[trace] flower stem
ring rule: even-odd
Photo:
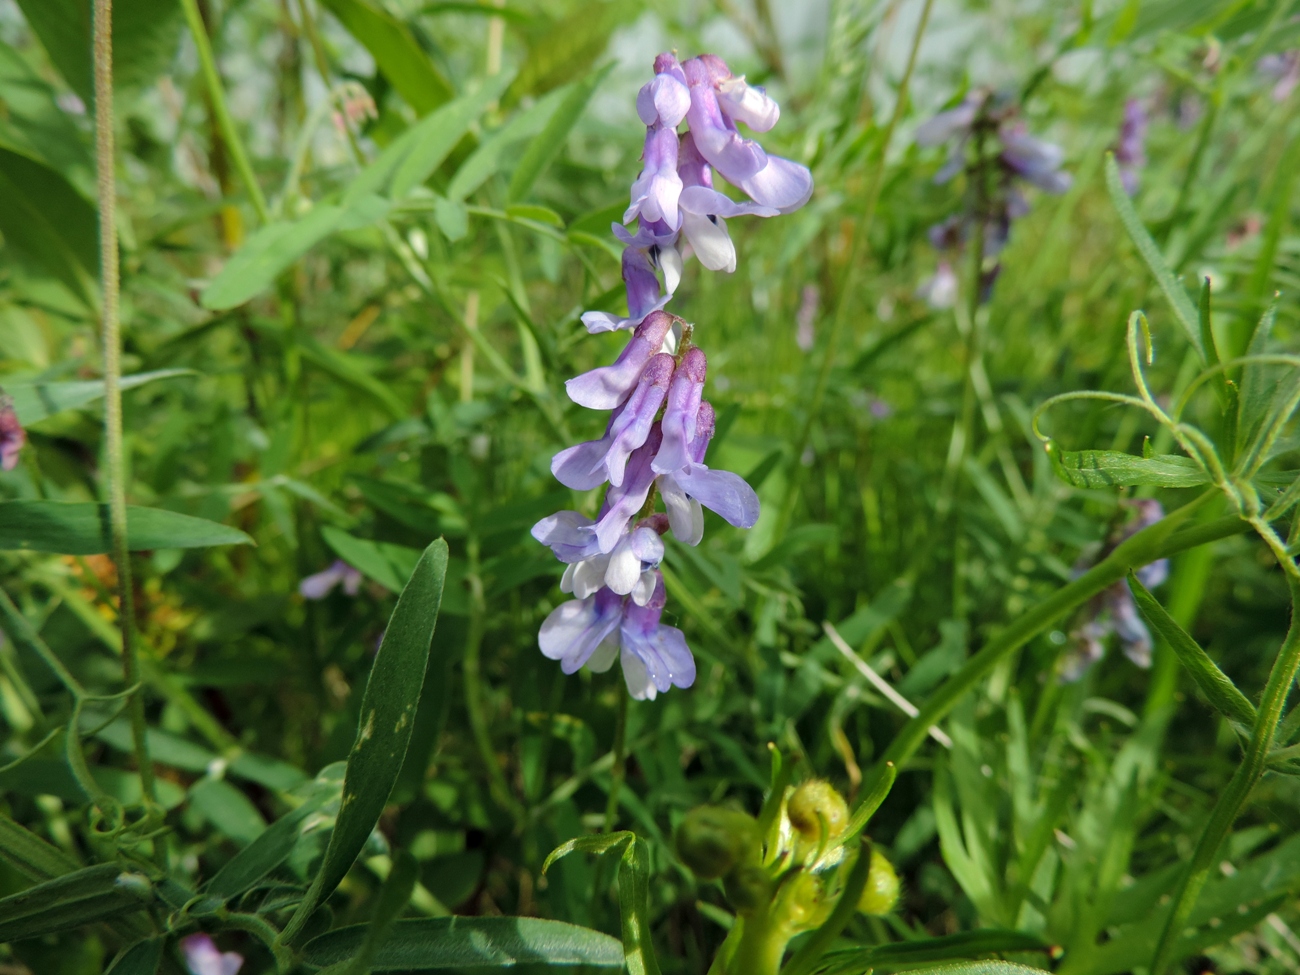
[[[119,258],[116,234],[115,151],[113,121],[112,38],[112,0],[95,0],[93,46],[95,107],[96,159],[99,215],[105,403],[105,454],[112,554],[117,570],[119,594],[119,624],[122,641],[123,681],[128,688],[140,684],[140,668],[136,638],[132,580],[127,531],[125,488],[125,462],[122,419],[119,300]],[[146,721],[142,694],[137,690],[130,694],[128,707],[135,755],[146,805],[157,806],[155,785],[146,736]]]
[[[619,795],[626,775],[626,734],[629,700],[630,696],[624,683],[619,680],[618,700],[613,747],[613,764],[611,772],[611,783],[607,801],[603,831],[608,833],[613,831],[617,816]]]

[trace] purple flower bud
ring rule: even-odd
[[[1065,192],[1073,182],[1071,176],[1059,169],[1065,155],[1060,147],[1028,135],[1021,124],[1003,126],[1000,135],[1003,148],[1000,157],[1001,162],[1010,170],[1046,192],[1057,194]]]
[[[722,114],[708,70],[701,57],[684,62],[683,67],[690,87],[691,105],[687,115],[693,138],[703,157],[729,181],[739,186],[745,180],[757,175],[767,165],[767,158],[762,148],[755,143],[740,136],[733,123]]]
[[[243,955],[233,952],[220,952],[210,936],[201,933],[191,935],[181,939],[180,944],[185,961],[191,975],[237,975],[244,961]]]
[[[674,128],[666,126],[652,126],[647,132],[643,155],[644,167],[638,179],[631,186],[631,204],[622,216],[625,223],[636,217],[642,216],[651,221],[661,221],[671,230],[675,231],[679,224],[678,199],[682,190],[682,181],[677,171],[678,137]]]
[[[6,397],[0,397],[0,470],[11,471],[17,466],[19,454],[26,442],[26,435],[11,401]]]
[[[663,439],[661,448],[651,465],[656,474],[670,473],[684,467],[692,461],[686,449],[696,435],[697,417],[700,408],[707,370],[707,359],[699,347],[691,347],[684,355],[673,376],[661,425]]]
[[[593,527],[600,551],[604,553],[611,553],[626,530],[627,524],[636,516],[644,504],[656,475],[651,466],[653,460],[663,440],[659,425],[655,424],[651,428],[644,444],[635,450],[628,459],[622,483],[609,489],[605,501],[607,509]]]
[[[690,104],[690,95],[685,75],[675,56],[670,53],[665,53],[655,57],[655,78],[640,89],[636,102],[638,114],[644,124],[650,127],[658,124],[670,129],[675,129],[685,116]]]
[[[643,371],[636,387],[617,418],[611,422],[608,434],[610,441],[609,451],[601,462],[611,484],[616,487],[622,484],[627,463],[631,453],[645,443],[657,412],[673,384],[674,360],[671,355],[660,353],[651,358]]]
[[[566,382],[566,389],[571,399],[579,405],[594,409],[612,409],[625,401],[638,380],[646,364],[652,356],[660,352],[672,324],[671,316],[661,311],[653,311],[637,327],[630,342],[612,365],[594,369]]]
[[[691,132],[687,131],[681,135],[678,154],[678,172],[684,187],[702,186],[713,189],[712,168],[700,153]]]
[[[599,311],[588,311],[580,319],[591,334],[639,327],[649,313],[661,310],[670,298],[680,276],[680,261],[678,257],[676,273],[668,282],[667,294],[662,294],[654,260],[659,250],[653,244],[648,247],[626,246],[622,256],[622,277],[625,282],[629,312],[626,318]]]
[[[688,448],[690,462],[674,472],[662,474],[657,479],[659,493],[664,501],[674,536],[686,544],[695,545],[702,539],[703,519],[701,506],[709,508],[735,527],[752,528],[760,515],[760,502],[755,492],[740,476],[730,472],[710,470],[702,461],[715,430],[715,413],[710,403],[702,402],[696,417],[695,435]]]

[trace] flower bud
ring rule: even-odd
[[[751,849],[757,854],[757,822],[742,811],[706,806],[691,810],[677,829],[675,843],[678,857],[702,880],[713,880],[729,874]]]
[[[788,799],[787,814],[792,826],[805,841],[818,842],[821,838],[824,820],[827,838],[832,841],[837,840],[843,835],[849,820],[849,810],[843,797],[826,780],[810,780],[797,787]]]
[[[898,878],[891,863],[879,851],[872,849],[868,877],[858,904],[858,910],[869,915],[884,915],[889,913],[898,901],[900,886]]]
[[[751,912],[769,900],[772,890],[772,880],[755,857],[739,862],[723,879],[724,892],[728,901],[737,912],[743,914]]]

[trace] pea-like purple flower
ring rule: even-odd
[[[362,581],[361,573],[343,560],[336,560],[326,569],[302,579],[299,585],[299,593],[305,598],[311,600],[323,600],[337,587],[341,585],[347,596],[355,596],[359,592]]]
[[[20,453],[26,442],[26,434],[19,420],[11,400],[0,392],[0,470],[11,471],[17,466]]]
[[[637,112],[647,129],[641,172],[632,186],[625,221],[636,220],[636,230],[614,223],[612,231],[623,244],[622,273],[627,295],[628,315],[589,311],[581,319],[590,332],[632,329],[631,340],[612,364],[595,368],[566,382],[567,395],[579,406],[612,411],[602,437],[560,450],[552,459],[551,471],[562,484],[580,492],[608,485],[595,519],[567,510],[538,521],[531,533],[567,565],[559,588],[577,597],[550,612],[539,633],[540,650],[570,674],[583,667],[604,672],[619,658],[631,697],[649,700],[673,686],[688,687],[695,679],[695,664],[681,631],[660,622],[666,599],[660,567],[666,531],[690,546],[701,542],[705,506],[736,527],[751,528],[759,518],[759,497],[737,474],[709,469],[703,459],[715,431],[715,411],[703,398],[708,368],[704,351],[694,343],[694,327],[663,310],[680,282],[684,245],[710,270],[734,271],[738,259],[724,221],[738,215],[775,216],[801,207],[811,196],[812,176],[804,166],[770,155],[738,131],[737,122],[759,132],[770,130],[779,119],[779,108],[763,89],[750,85],[713,54],[681,62],[666,52],[655,59],[655,77],[638,91]],[[714,188],[714,170],[751,198],[739,203]],[[690,127],[679,135],[676,129],[684,119]],[[653,510],[662,498],[666,511]]]

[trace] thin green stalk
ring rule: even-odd
[[[1171,910],[1160,938],[1151,967],[1151,975],[1163,975],[1173,961],[1178,939],[1217,860],[1218,851],[1254,787],[1264,773],[1288,693],[1300,666],[1300,574],[1295,571],[1294,563],[1290,563],[1287,574],[1292,606],[1291,625],[1272,668],[1261,699],[1251,737],[1241,762],[1216,804],[1180,881]]]
[[[780,511],[775,538],[782,538],[789,523],[798,495],[803,466],[802,459],[810,437],[812,426],[819,414],[828,384],[840,335],[848,318],[848,311],[857,282],[859,267],[859,258],[872,225],[883,186],[887,157],[894,132],[907,108],[910,83],[934,0],[926,0],[913,39],[904,73],[899,84],[894,109],[882,135],[879,157],[873,170],[864,197],[864,210],[853,235],[844,276],[838,292],[836,310],[827,336],[825,353],[817,377],[805,420],[800,431],[791,460],[792,474]]]
[[[199,57],[201,69],[221,134],[229,149],[238,172],[260,221],[264,224],[270,222],[271,216],[266,200],[254,174],[248,155],[230,114],[208,33],[196,0],[180,0]]]
[[[996,664],[1050,626],[1057,619],[1124,577],[1129,570],[1194,547],[1246,531],[1249,527],[1247,522],[1233,515],[1171,534],[1171,530],[1203,503],[1217,495],[1211,490],[1158,523],[1135,534],[1112,551],[1110,555],[1079,577],[1039,603],[996,635],[958,671],[935,691],[920,710],[900,731],[866,777],[864,787],[870,790],[883,774],[887,763],[892,762],[901,769],[924,741],[931,726],[939,722],[963,696],[991,671]]]
[[[26,618],[19,610],[4,590],[0,589],[0,625],[15,645],[21,645],[39,657],[54,674],[74,698],[84,697],[86,693],[84,688],[49,647]]]
[[[492,744],[490,728],[484,708],[480,658],[481,645],[485,627],[486,608],[480,572],[478,538],[471,534],[467,540],[468,570],[466,578],[470,593],[470,616],[467,640],[463,663],[463,673],[466,707],[474,739],[488,776],[490,790],[495,800],[517,823],[522,821],[524,810],[511,792]]]
[[[630,696],[624,683],[619,681],[617,712],[613,746],[613,766],[611,772],[611,783],[606,806],[604,825],[604,832],[608,833],[613,831],[617,816],[619,795],[626,775],[626,735],[629,701]]]
[[[105,455],[112,552],[117,571],[119,594],[119,625],[122,643],[123,679],[127,688],[140,684],[140,668],[136,641],[132,578],[127,533],[125,482],[126,469],[122,418],[119,301],[119,257],[116,233],[115,149],[113,123],[112,40],[112,0],[95,0],[93,45],[95,106],[96,160],[99,209],[99,238],[103,318],[102,331],[105,398]],[[129,708],[134,750],[146,804],[157,806],[155,785],[146,736],[146,720],[142,695],[137,691],[129,696]]]

